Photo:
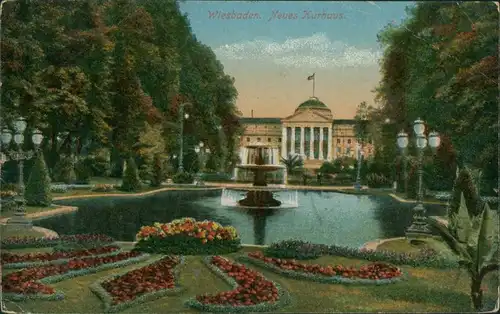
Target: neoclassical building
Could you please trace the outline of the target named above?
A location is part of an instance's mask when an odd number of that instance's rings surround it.
[[[351,119],[334,119],[331,110],[317,98],[312,97],[299,105],[292,115],[282,118],[264,118],[244,117],[240,119],[245,131],[240,141],[240,157],[242,164],[249,164],[253,163],[246,147],[258,145],[267,148],[266,158],[270,164],[279,164],[281,157],[286,158],[290,155],[299,154],[304,158],[304,167],[317,170],[325,161],[332,161],[339,157],[347,156],[357,158],[357,143],[354,130],[355,120]],[[369,143],[363,146],[362,150],[365,157],[373,154],[373,145]]]

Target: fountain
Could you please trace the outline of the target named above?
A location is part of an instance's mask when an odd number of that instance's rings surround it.
[[[275,198],[274,192],[281,191],[280,189],[267,187],[266,177],[266,173],[273,171],[284,169],[285,167],[281,165],[271,164],[266,164],[265,160],[269,158],[264,158],[264,146],[256,145],[247,146],[247,148],[251,153],[250,157],[251,157],[252,164],[241,164],[236,166],[236,168],[249,170],[253,172],[253,181],[252,188],[243,190],[247,193],[244,198],[234,202],[238,205],[244,207],[271,208],[281,206],[283,202]],[[222,202],[224,202],[224,193],[223,198]],[[289,197],[289,200],[294,198]]]

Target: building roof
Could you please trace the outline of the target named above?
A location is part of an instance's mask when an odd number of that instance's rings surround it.
[[[281,118],[260,118],[246,117],[242,117],[238,120],[243,124],[281,124]]]
[[[311,97],[311,98],[300,104],[297,108],[298,109],[315,108],[328,109],[327,105],[322,102],[317,98],[315,97]]]
[[[334,119],[333,122],[333,124],[350,124],[348,125],[356,124],[356,120],[354,119]]]

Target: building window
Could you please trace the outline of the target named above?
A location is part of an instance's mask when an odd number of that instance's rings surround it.
[[[261,140],[260,136],[259,138],[258,136],[257,141],[260,142]]]
[[[250,142],[250,138],[248,137],[246,138],[247,142]]]
[[[351,139],[348,139],[347,143],[350,144],[351,144]]]
[[[339,139],[337,139],[337,144],[340,144],[341,142],[341,140]]]
[[[281,138],[280,138],[278,138],[278,142],[280,142],[281,144],[282,140]]]
[[[271,138],[268,138],[268,142],[271,142]]]

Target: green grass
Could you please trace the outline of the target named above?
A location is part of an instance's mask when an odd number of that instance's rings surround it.
[[[1,237],[2,239],[6,239],[10,237],[44,237],[44,234],[40,232],[36,231],[31,228],[29,228],[19,227],[11,225],[0,225],[0,231]]]
[[[463,311],[470,309],[468,278],[458,270],[443,270],[407,267],[402,268],[411,275],[408,280],[396,284],[383,286],[352,286],[336,284],[324,284],[290,279],[254,266],[247,266],[262,273],[268,278],[277,282],[290,292],[293,300],[290,305],[277,310],[277,312],[447,312]],[[147,313],[156,312],[189,313],[197,311],[184,307],[184,301],[199,294],[220,292],[231,289],[225,282],[211,273],[201,262],[201,256],[188,256],[185,265],[181,268],[180,284],[187,289],[179,296],[166,296],[154,301],[137,305],[122,312],[125,313]],[[6,302],[7,309],[18,310],[17,305],[25,311],[35,312],[66,313],[70,312],[87,313],[95,313],[102,312],[102,302],[87,288],[91,283],[105,276],[128,270],[147,263],[147,261],[138,264],[63,281],[52,285],[66,294],[65,299],[60,301],[29,301],[19,302],[15,305],[11,302]],[[334,257],[322,257],[314,261],[309,261],[305,263],[340,264],[357,266],[369,263],[361,260]],[[235,254],[225,255],[234,259],[238,254],[259,249],[249,248]],[[493,296],[492,292],[487,292],[489,297]]]
[[[47,207],[35,206],[26,206],[25,209],[26,214],[31,214],[36,213],[53,210],[61,206],[54,205],[52,205]],[[0,214],[0,218],[9,218],[14,216],[15,214],[15,209],[8,211],[2,211]]]

